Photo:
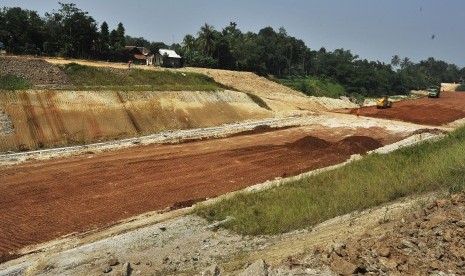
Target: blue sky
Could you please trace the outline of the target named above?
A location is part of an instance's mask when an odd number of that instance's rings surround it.
[[[392,56],[396,54],[402,58],[406,57],[415,62],[431,57],[465,67],[465,0],[440,1],[436,0],[266,0],[151,0],[114,1],[73,0],[78,8],[89,13],[99,24],[106,20],[112,30],[121,21],[126,29],[126,34],[137,37],[141,36],[151,41],[160,41],[169,44],[173,42],[180,43],[186,34],[196,35],[202,25],[207,23],[220,30],[228,25],[231,21],[236,22],[243,32],[251,31],[256,32],[265,27],[270,26],[276,30],[283,26],[291,36],[302,39],[313,51],[323,47],[330,51],[339,48],[343,48],[365,59],[389,63]],[[7,7],[18,6],[22,8],[38,11],[41,16],[59,8],[58,1],[40,0],[2,0],[3,5]],[[71,1],[62,0],[63,4]]]

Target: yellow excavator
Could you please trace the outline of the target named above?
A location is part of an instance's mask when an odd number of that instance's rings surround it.
[[[376,105],[378,109],[392,108],[392,101],[390,101],[387,95],[385,95],[376,101]]]

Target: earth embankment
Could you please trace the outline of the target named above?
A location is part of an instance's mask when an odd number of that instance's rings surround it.
[[[245,93],[232,91],[210,92],[189,91],[183,92],[131,92],[101,91],[97,92],[87,91],[3,91],[0,95],[0,110],[4,117],[0,122],[0,152],[29,150],[89,143],[107,140],[127,138],[175,129],[199,128],[213,126],[245,120],[272,117],[272,112],[260,106]]]

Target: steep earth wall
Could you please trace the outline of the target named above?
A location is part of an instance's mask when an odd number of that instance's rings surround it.
[[[27,91],[1,91],[0,96],[0,152],[30,150],[42,148],[57,147],[139,136],[168,130],[206,127],[252,119],[260,119],[273,116],[272,112],[265,108],[261,107],[245,93],[232,91],[212,92],[131,92],[102,91],[98,92],[80,91],[48,91],[31,90]]]

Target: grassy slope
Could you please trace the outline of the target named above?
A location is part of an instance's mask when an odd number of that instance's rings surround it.
[[[321,96],[335,98],[346,95],[344,87],[336,83],[332,82],[328,80],[322,80],[314,77],[310,77],[302,78],[293,77],[291,78],[286,78],[272,79],[272,80],[289,87],[295,90],[300,91],[308,95],[315,96]]]
[[[136,91],[213,91],[226,89],[226,87],[216,82],[211,78],[204,75],[192,73],[185,73],[166,71],[155,71],[134,69],[130,71],[118,69],[106,69],[81,65],[75,63],[71,63],[63,66],[64,70],[78,90],[112,90],[125,91],[129,90]]]
[[[465,186],[465,127],[455,131],[442,140],[432,143],[425,143],[412,147],[402,149],[386,155],[374,154],[336,170],[319,174],[286,186],[260,192],[248,194],[241,194],[212,206],[204,206],[196,209],[196,213],[211,221],[223,219],[230,215],[236,219],[224,225],[242,234],[274,234],[307,227],[336,216],[382,204],[404,196],[431,191],[441,190],[462,191]]]

